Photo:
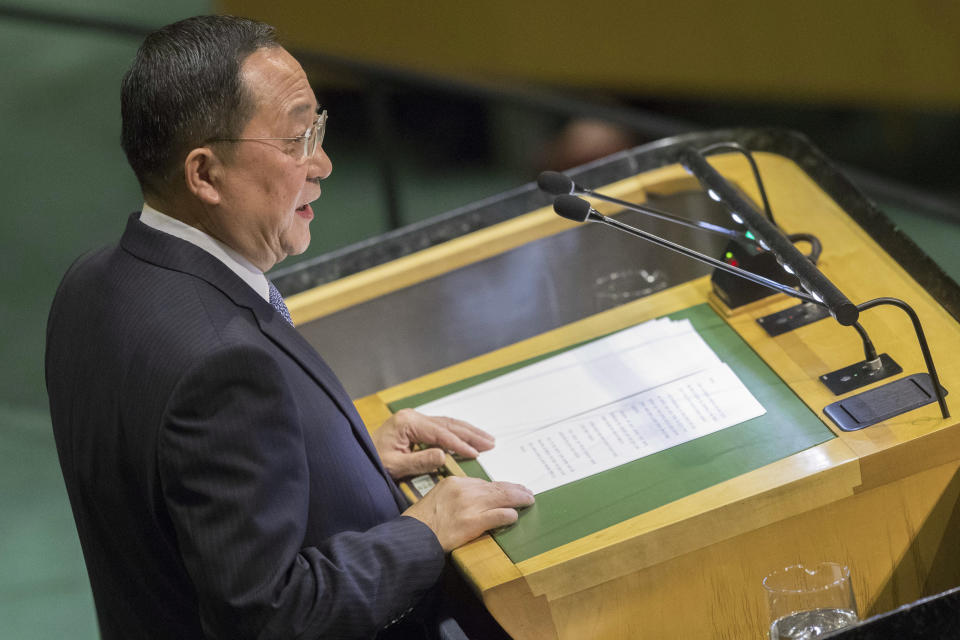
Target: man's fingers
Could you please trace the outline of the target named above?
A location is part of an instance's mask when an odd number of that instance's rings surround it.
[[[494,445],[494,436],[466,422],[443,416],[426,416],[414,410],[406,409],[395,414],[395,420],[404,438],[410,442],[437,446],[467,458],[476,458],[479,452],[491,449]]]
[[[400,455],[393,457],[394,464],[388,466],[392,476],[396,478],[406,477],[436,471],[444,462],[446,458],[444,451],[437,448],[429,448]]]
[[[482,526],[484,531],[488,531],[513,524],[517,521],[519,515],[516,509],[507,507],[495,509],[485,511],[482,515]]]
[[[435,436],[435,444],[449,451],[470,459],[476,458],[480,453],[474,446],[467,442],[451,431],[442,427],[436,427]]]
[[[472,505],[474,511],[478,513],[497,510],[501,508],[521,508],[532,505],[535,501],[534,495],[529,489],[522,485],[503,481],[496,481],[490,482],[474,478],[463,478],[471,484],[464,485],[462,497]]]
[[[485,451],[493,448],[495,441],[495,437],[469,423],[454,418],[442,417],[432,417],[450,431],[455,434],[462,440],[472,446],[479,451]]]
[[[475,447],[461,438],[441,421],[415,412],[411,412],[404,416],[408,436],[411,441],[430,445],[434,445],[468,458],[475,458],[479,453]]]
[[[410,507],[405,514],[420,520],[433,530],[445,551],[449,551],[477,537],[486,531],[514,523],[518,517],[517,509],[534,503],[533,493],[521,485],[507,482],[489,482],[474,478],[446,477],[419,502]]]
[[[506,482],[482,482],[482,484],[475,483],[463,497],[471,494],[469,500],[470,506],[469,527],[473,532],[473,537],[487,531],[510,525],[516,522],[519,516],[517,509],[534,504],[534,495],[525,487],[518,484]]]
[[[525,507],[533,504],[535,500],[534,494],[529,489],[522,485],[514,483],[501,481],[486,483],[485,488],[487,489],[484,504],[490,508],[495,508],[503,506],[518,507]]]

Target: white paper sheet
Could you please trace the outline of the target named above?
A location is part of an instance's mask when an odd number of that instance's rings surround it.
[[[520,483],[537,493],[601,472],[739,423],[766,412],[726,364],[720,363],[710,368],[602,407],[510,440],[479,456],[479,461],[490,478]]]
[[[679,378],[718,362],[718,358],[687,321],[672,322],[668,319],[659,319],[630,328],[416,408],[427,415],[445,415],[468,421],[491,433],[500,441],[517,436]]]
[[[453,416],[473,423],[497,437],[497,447],[480,455],[479,462],[492,479],[520,482],[536,493],[603,471],[763,414],[764,410],[729,367],[722,362],[688,322],[662,318],[627,329],[416,408],[425,414]]]

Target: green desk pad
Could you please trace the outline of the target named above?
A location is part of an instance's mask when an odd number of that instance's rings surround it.
[[[767,411],[764,415],[620,466],[539,494],[534,505],[522,511],[518,523],[497,532],[493,536],[509,558],[517,563],[678,499],[832,439],[835,435],[706,303],[668,315],[673,320],[688,319],[721,360],[728,364]],[[391,410],[415,407],[552,356],[553,352],[390,403]],[[488,479],[479,463],[469,460],[459,462],[466,475]]]

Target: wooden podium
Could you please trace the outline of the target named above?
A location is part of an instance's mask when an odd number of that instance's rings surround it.
[[[485,536],[453,552],[453,559],[497,620],[514,638],[764,638],[769,624],[761,581],[769,571],[802,562],[835,561],[849,565],[861,617],[876,614],[960,584],[960,514],[955,513],[960,487],[960,427],[956,418],[942,419],[936,402],[859,431],[841,433],[823,413],[823,407],[839,399],[819,381],[819,376],[863,359],[862,344],[854,332],[829,318],[770,338],[755,320],[798,303],[780,293],[731,312],[712,293],[708,278],[700,278],[365,397],[356,403],[367,424],[374,428],[388,415],[390,402],[707,301],[837,437],[514,564],[491,536]],[[756,157],[779,224],[787,233],[812,233],[825,241],[819,267],[855,304],[890,295],[909,302],[921,318],[944,388],[960,390],[960,325],[930,294],[794,161],[782,155],[761,151]],[[287,299],[298,324],[572,227],[548,209],[541,209]],[[926,371],[912,326],[903,311],[885,307],[865,312],[860,318],[880,352],[888,352],[908,374]],[[650,195],[699,190],[699,185],[676,164],[668,164],[605,186],[603,192],[640,203]],[[712,155],[710,163],[756,202],[760,199],[751,173],[740,155]]]

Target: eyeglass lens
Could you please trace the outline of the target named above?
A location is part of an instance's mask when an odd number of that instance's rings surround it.
[[[322,141],[324,137],[327,118],[325,109],[318,117],[314,125],[311,130],[310,135],[306,138],[304,150],[305,157],[310,157],[315,153],[317,146],[322,145]]]

